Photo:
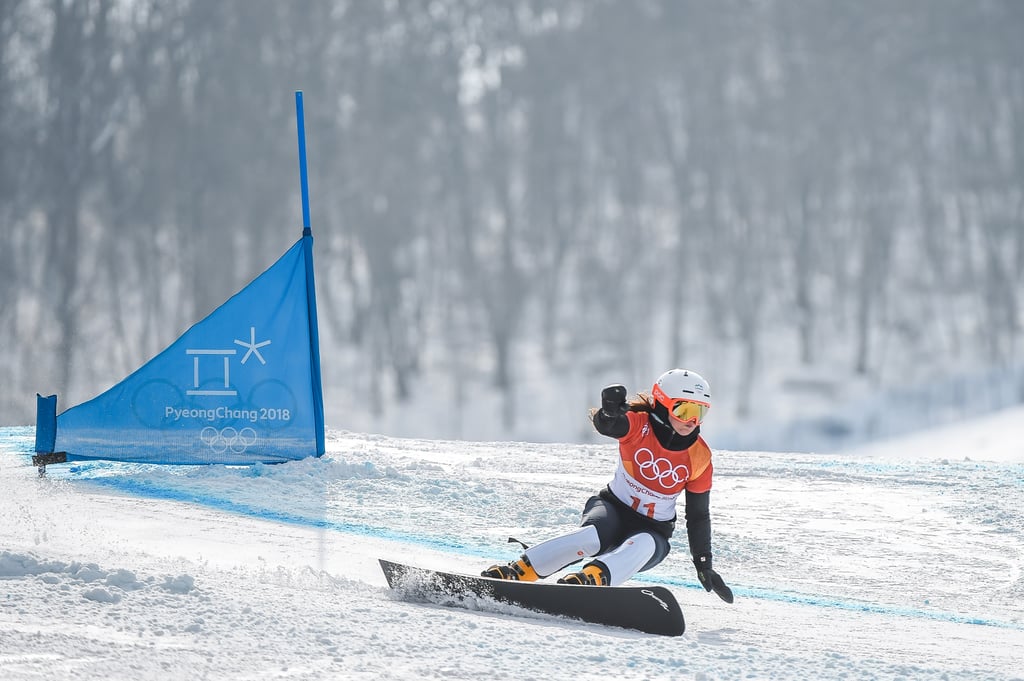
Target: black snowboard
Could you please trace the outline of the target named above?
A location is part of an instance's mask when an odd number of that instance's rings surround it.
[[[592,623],[621,627],[658,635],[677,636],[684,634],[685,624],[683,614],[673,594],[666,588],[659,586],[601,587],[504,580],[442,572],[404,565],[380,559],[380,564],[390,586],[409,598],[447,605],[466,607],[466,599],[475,597],[513,605],[538,612],[569,617]]]

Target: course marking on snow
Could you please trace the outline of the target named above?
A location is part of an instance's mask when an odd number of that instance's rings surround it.
[[[213,495],[191,491],[183,491],[157,485],[149,481],[111,476],[89,478],[87,482],[133,495],[195,504],[259,519],[377,538],[400,542],[474,558],[487,557],[493,553],[493,547],[461,541],[451,538],[396,530],[381,526],[342,522],[271,509],[259,508]],[[928,619],[959,624],[968,624],[1024,631],[1024,624],[966,615],[875,603],[843,600],[814,595],[734,585],[733,590],[739,596],[809,606],[876,614]],[[654,583],[695,590],[703,587],[679,579],[642,575],[635,581]]]
[[[153,467],[141,464],[95,461],[67,467],[50,467],[48,474],[55,480],[65,480],[75,485],[96,485],[123,494],[192,504],[262,520],[389,540],[470,558],[492,558],[494,550],[493,544],[428,533],[397,529],[378,524],[343,521],[294,510],[268,508],[255,503],[235,500],[199,487],[182,489],[155,479],[151,472],[158,471],[163,474],[170,470],[194,470],[194,467]],[[924,619],[1024,631],[1024,623],[904,606],[836,598],[827,596],[733,584],[734,592],[741,597],[837,610]],[[937,476],[941,471],[932,470],[936,465],[943,468],[951,466],[947,461],[932,462],[930,467],[923,462],[901,463],[820,458],[814,461],[791,462],[788,469],[813,473],[812,469],[858,471],[913,472],[913,478],[919,483],[921,474],[928,472]],[[1022,484],[1020,464],[961,462],[958,466],[970,468],[973,475],[984,474],[1002,483]],[[0,428],[0,434],[11,446],[8,451],[28,455],[32,447],[31,428]],[[683,589],[698,590],[703,587],[680,578],[645,574],[636,578],[637,582],[656,583]],[[781,461],[771,460],[765,463],[768,468],[781,466]]]

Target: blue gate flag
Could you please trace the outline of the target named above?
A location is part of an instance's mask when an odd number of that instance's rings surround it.
[[[54,451],[66,451],[68,460],[99,459],[168,464],[235,464],[276,463],[324,454],[323,412],[312,261],[311,235],[308,230],[278,261],[150,361],[109,390],[58,415]]]

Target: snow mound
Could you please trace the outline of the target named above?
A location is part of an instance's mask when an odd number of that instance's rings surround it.
[[[78,592],[88,600],[104,603],[119,603],[128,593],[140,591],[161,591],[173,594],[187,594],[195,590],[195,579],[190,575],[185,574],[174,576],[150,577],[140,580],[133,571],[122,568],[107,570],[94,563],[66,562],[41,558],[31,553],[18,553],[5,550],[0,552],[0,579],[11,580],[34,578],[39,582],[66,593]]]

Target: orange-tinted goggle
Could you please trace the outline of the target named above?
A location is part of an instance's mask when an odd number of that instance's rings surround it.
[[[710,406],[703,403],[682,400],[675,403],[670,410],[673,416],[684,421],[695,419],[698,424],[702,422]]]

